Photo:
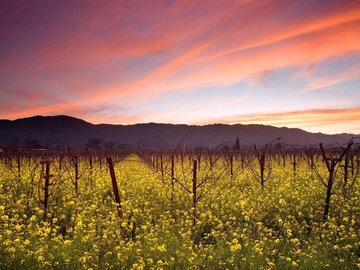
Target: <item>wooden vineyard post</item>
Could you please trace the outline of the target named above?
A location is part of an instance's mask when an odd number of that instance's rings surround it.
[[[18,175],[20,178],[21,172],[21,159],[20,155],[21,154],[17,155],[17,167]]]
[[[232,179],[234,175],[233,166],[234,155],[232,152],[229,157],[230,163],[230,175]]]
[[[78,195],[78,188],[79,190],[78,185],[79,176],[78,165],[78,157],[76,157],[78,156],[74,157],[75,175],[75,191],[77,197]]]
[[[241,154],[241,168],[244,169],[245,163],[245,155],[243,154]]]
[[[152,167],[154,167],[156,172],[160,171],[159,170],[159,166],[158,157],[156,154],[154,157],[154,166]]]
[[[120,197],[117,183],[116,178],[115,172],[114,170],[113,161],[111,157],[107,157],[106,160],[108,164],[109,169],[112,182],[112,185],[115,198],[115,201],[117,205],[118,214],[119,218],[122,218],[122,210],[121,201]]]
[[[197,167],[200,171],[201,165],[201,153],[199,153],[197,157],[197,161],[198,159],[197,163]]]
[[[45,164],[45,172],[44,176],[45,180],[44,189],[44,206],[43,221],[46,221],[49,207],[49,193],[50,181],[50,177],[53,175],[50,175],[50,165],[51,161],[49,160],[45,160],[41,161],[42,165]]]
[[[60,152],[59,159],[59,168],[60,172],[62,169],[62,165],[63,157],[61,153]]]
[[[174,155],[171,155],[171,202],[173,202],[174,198],[174,192],[175,176],[175,168]]]
[[[297,158],[296,154],[293,154],[293,163],[292,161],[293,168],[293,172],[294,178],[296,176],[296,172],[298,163],[297,162]]]
[[[197,202],[197,160],[193,160],[193,168],[192,189],[193,201],[192,199],[193,215],[193,226],[197,225],[196,224],[197,208],[196,210],[197,204],[196,206]]]
[[[93,159],[91,155],[89,155],[89,158],[90,172],[91,177],[93,174]]]

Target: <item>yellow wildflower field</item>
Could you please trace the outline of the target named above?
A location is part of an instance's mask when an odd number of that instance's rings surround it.
[[[138,156],[131,155],[115,162],[115,170],[121,203],[122,216],[118,215],[110,175],[105,163],[96,162],[91,171],[85,158],[80,159],[78,185],[78,194],[74,190],[74,174],[70,161],[65,162],[60,170],[58,161],[51,162],[50,169],[52,175],[49,190],[49,202],[46,218],[44,218],[44,193],[43,176],[36,160],[24,161],[19,175],[0,162],[0,269],[360,269],[360,186],[358,178],[345,194],[342,189],[340,172],[336,178],[331,201],[330,214],[326,221],[322,218],[326,189],[306,162],[300,163],[294,175],[291,163],[284,167],[274,162],[271,177],[262,188],[248,167],[235,171],[241,166],[239,160],[235,161],[232,174],[222,170],[223,163],[219,162],[209,171],[203,167],[197,168],[199,181],[206,179],[198,189],[198,199],[194,205],[191,191],[192,163],[185,156],[185,167],[176,159],[175,174],[179,180],[171,185],[171,177],[167,174],[157,172]]]

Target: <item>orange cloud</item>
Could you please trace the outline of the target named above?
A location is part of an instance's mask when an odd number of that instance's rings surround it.
[[[244,47],[221,51],[207,58],[198,58],[202,53],[206,53],[213,45],[215,41],[211,39],[197,44],[193,44],[192,49],[179,56],[147,75],[141,80],[134,83],[133,88],[142,93],[141,89],[146,88],[149,96],[153,95],[159,92],[180,89],[194,88],[202,85],[213,84],[225,84],[234,83],[251,75],[262,71],[315,62],[360,50],[360,8],[355,10],[345,11],[333,17],[326,17],[314,22],[307,22],[303,25],[299,25],[297,29],[282,33],[275,37],[269,37],[265,40],[260,36],[259,40],[254,40],[252,44],[248,44]],[[325,85],[331,85],[335,82],[321,82]],[[239,43],[248,41],[243,41],[239,36]]]
[[[302,36],[301,38],[294,38],[263,47],[253,50],[250,49],[243,52],[238,52],[234,55],[213,59],[199,63],[187,64],[191,60],[208,46],[207,44],[200,44],[196,47],[149,74],[145,75],[143,79],[133,82],[126,86],[118,85],[113,85],[108,88],[103,88],[101,92],[101,98],[108,92],[110,96],[115,95],[122,97],[131,95],[138,96],[139,100],[143,100],[165,91],[184,90],[206,85],[211,85],[216,84],[221,85],[234,83],[251,75],[264,70],[271,70],[296,65],[301,65],[317,61],[360,50],[360,32],[360,20],[346,25],[341,25],[337,27]],[[328,85],[332,85],[348,78],[356,78],[357,74],[353,73],[344,75],[342,79],[325,81],[318,85],[314,83],[308,87],[314,88]]]
[[[52,20],[51,10],[46,2],[36,4],[40,9],[23,15],[34,16],[40,14],[48,17],[49,24],[33,27],[23,24],[24,29],[33,31],[28,43],[18,44],[17,39],[27,35],[17,29],[18,24],[0,26],[0,34],[6,34],[10,45],[3,51],[10,51],[0,61],[0,90],[3,95],[15,95],[11,89],[21,87],[25,94],[10,108],[0,101],[1,115],[7,118],[13,118],[36,114],[72,113],[101,121],[102,114],[90,113],[98,108],[109,107],[115,110],[123,105],[144,104],[157,95],[173,91],[191,91],[198,87],[218,85],[220,94],[223,86],[250,79],[253,75],[280,68],[307,65],[343,55],[350,55],[360,52],[360,1],[297,2],[281,0],[271,1],[202,1],[198,0],[156,1],[114,1],[99,4],[95,1],[81,7],[81,13],[71,4]],[[359,78],[359,71],[346,71],[330,78],[317,78],[305,77],[309,83],[303,94],[308,96],[310,91],[338,84],[344,81]],[[147,118],[132,111],[133,115],[125,115],[119,108],[117,121],[133,121]],[[55,98],[32,95],[32,89],[57,92]],[[20,24],[28,17],[15,14]],[[204,115],[211,114],[211,105],[204,109]],[[286,123],[287,119],[279,118],[278,124]],[[0,11],[0,15],[7,16],[5,12]],[[11,50],[12,41],[16,46]],[[26,13],[26,6],[21,9]]]
[[[232,55],[218,60],[209,65],[208,70],[202,74],[209,80],[216,78],[225,83],[232,83],[251,74],[264,70],[270,70],[289,66],[306,64],[312,62],[317,61],[360,50],[360,35],[356,35],[360,32],[360,21],[355,22],[318,32],[309,34],[298,38],[294,38],[273,44],[268,47],[263,47],[253,50],[246,51]]]
[[[5,118],[14,119],[21,118],[34,115],[48,115],[61,114],[58,112],[62,112],[62,114],[68,114],[72,115],[84,112],[84,108],[78,104],[70,102],[63,102],[65,103],[60,103],[48,105],[42,105],[34,107],[30,106],[22,109],[16,108],[11,109],[11,107],[9,106],[5,116],[1,116]]]
[[[238,123],[245,124],[258,124],[271,125],[280,127],[284,126],[288,127],[301,128],[306,130],[315,132],[320,128],[330,133],[338,133],[338,130],[343,130],[345,129],[354,130],[354,125],[360,126],[360,107],[344,109],[318,109],[298,111],[280,112],[245,115],[242,115],[219,119],[213,119],[209,121],[209,123],[214,121],[223,123],[234,124]],[[356,130],[360,135],[360,128],[357,128]]]
[[[299,36],[328,29],[329,28],[335,27],[360,20],[360,6],[356,6],[354,9],[344,10],[334,11],[332,13],[323,15],[319,14],[320,16],[309,21],[304,21],[295,25],[290,22],[282,25],[274,29],[268,29],[266,25],[264,25],[265,31],[259,28],[261,35],[257,35],[255,39],[247,40],[243,40],[240,47],[235,47],[195,61],[206,61],[225,56],[226,55],[258,47],[269,45],[273,43],[282,41]],[[220,38],[224,38],[224,34],[218,36],[217,42]],[[271,7],[267,12],[272,10],[271,9],[275,7]],[[231,28],[231,31],[237,30]]]

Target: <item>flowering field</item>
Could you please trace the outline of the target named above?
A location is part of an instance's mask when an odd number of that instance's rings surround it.
[[[345,192],[340,168],[336,176],[332,192],[330,211],[326,220],[323,216],[324,202],[327,190],[317,175],[304,160],[298,162],[295,174],[290,161],[284,166],[273,161],[270,175],[262,189],[250,163],[242,169],[238,161],[234,161],[232,175],[224,161],[220,160],[210,169],[204,165],[205,161],[195,167],[197,174],[196,197],[194,201],[193,163],[176,159],[174,173],[176,180],[172,184],[168,170],[157,170],[138,156],[131,155],[115,162],[115,171],[122,207],[118,209],[114,199],[114,192],[108,168],[105,163],[95,162],[91,170],[86,158],[80,159],[77,178],[78,186],[75,193],[74,186],[75,173],[69,160],[64,161],[61,169],[58,160],[50,163],[47,212],[44,216],[44,173],[38,159],[23,160],[20,173],[1,161],[0,166],[0,269],[360,269],[360,185],[357,178]],[[321,164],[318,171],[326,179],[327,169]]]

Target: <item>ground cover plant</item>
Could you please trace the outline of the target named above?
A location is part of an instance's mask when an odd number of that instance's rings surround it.
[[[218,150],[200,150],[188,152],[170,151],[145,151],[125,154],[113,153],[105,154],[69,151],[65,154],[37,155],[3,154],[0,165],[0,269],[360,269],[360,214],[359,153],[355,146],[349,143],[348,147],[333,149],[322,147],[283,151],[270,146],[241,149],[237,147]],[[333,170],[331,187],[329,189],[330,169]],[[326,203],[330,194],[328,209],[326,214]]]

